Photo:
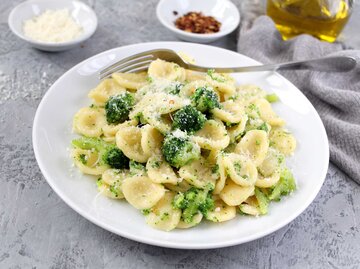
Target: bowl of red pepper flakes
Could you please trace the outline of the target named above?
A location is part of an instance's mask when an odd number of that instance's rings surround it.
[[[184,15],[180,17],[178,17],[175,21],[175,26],[179,29],[188,32],[202,34],[216,33],[220,31],[221,23],[213,17],[211,16],[206,16],[201,13],[203,12],[189,12]]]
[[[182,0],[160,0],[156,10],[158,19],[164,26],[170,30],[179,38],[186,41],[202,43],[210,43],[233,32],[237,27],[240,21],[240,15],[238,10],[232,2],[228,0],[208,0],[204,1]]]

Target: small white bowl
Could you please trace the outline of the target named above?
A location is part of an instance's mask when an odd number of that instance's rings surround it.
[[[46,51],[63,51],[72,48],[89,38],[95,31],[97,27],[97,17],[94,11],[88,5],[76,0],[58,0],[54,1],[44,0],[29,0],[20,4],[13,9],[9,15],[8,20],[9,26],[13,33],[33,46],[38,49]],[[51,41],[51,43],[33,40],[26,36],[23,31],[23,22],[39,15],[48,9],[51,10],[64,9],[68,9],[74,19],[83,29],[83,33],[75,39],[70,41],[57,43]]]
[[[164,26],[176,34],[178,38],[186,41],[202,43],[210,43],[230,33],[236,29],[240,21],[240,15],[236,6],[230,0],[189,0],[160,0],[157,6],[157,17]],[[204,34],[190,33],[177,28],[174,23],[177,18],[191,11],[196,12],[201,12],[206,16],[212,16],[221,23],[220,31],[216,33]],[[175,10],[178,15],[173,15]]]

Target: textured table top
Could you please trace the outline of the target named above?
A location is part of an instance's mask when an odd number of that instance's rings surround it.
[[[178,250],[155,247],[131,241],[106,231],[89,222],[68,207],[52,190],[46,182],[38,167],[33,153],[31,139],[32,122],[37,107],[42,97],[52,83],[68,69],[84,59],[105,50],[124,45],[148,41],[175,40],[174,36],[160,25],[155,16],[156,0],[146,1],[122,0],[87,1],[95,10],[99,19],[99,28],[93,37],[82,46],[66,52],[58,53],[47,53],[32,49],[13,35],[7,25],[6,20],[11,8],[21,1],[0,0],[0,187],[0,268],[174,268],[356,268],[360,268],[360,188],[335,167],[330,166],[324,185],[313,203],[301,215],[288,225],[274,233],[263,238],[246,244],[227,248],[211,250]],[[360,48],[355,21],[351,21],[345,32],[345,38],[352,46]],[[214,44],[231,49],[235,48],[235,33],[229,37]],[[359,7],[353,18],[359,18]],[[240,0],[235,3],[240,7]]]

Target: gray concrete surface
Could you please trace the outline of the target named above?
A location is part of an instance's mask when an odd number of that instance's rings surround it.
[[[317,197],[307,210],[291,223],[278,231],[261,239],[246,244],[222,249],[197,251],[165,249],[142,244],[128,240],[101,229],[83,218],[67,206],[52,190],[43,177],[36,163],[32,149],[31,136],[32,122],[37,107],[43,95],[52,83],[69,68],[92,55],[117,46],[147,41],[174,40],[174,36],[161,26],[154,15],[156,0],[146,1],[122,0],[87,1],[95,9],[99,18],[99,27],[94,36],[81,47],[62,53],[47,53],[34,50],[14,36],[10,31],[6,22],[9,11],[20,1],[0,0],[0,7],[0,264],[0,268],[186,268],[360,268],[360,188],[335,167],[330,166],[325,183]],[[348,25],[346,40],[354,46],[360,48],[360,43],[354,37],[360,25],[354,20]],[[232,49],[236,47],[234,35],[214,44]],[[353,18],[359,18],[359,7]],[[240,6],[240,0],[235,3]]]

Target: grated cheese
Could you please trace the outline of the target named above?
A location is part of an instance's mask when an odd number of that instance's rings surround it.
[[[177,138],[185,138],[187,137],[186,133],[180,130],[181,129],[175,129],[177,130],[173,131],[172,135]]]
[[[24,34],[28,37],[32,39],[37,41],[48,42],[52,42],[56,43],[69,41],[73,40],[79,36],[83,32],[83,28],[72,18],[68,9],[62,9],[58,10],[47,10],[40,15],[31,19],[25,21],[23,27]]]

